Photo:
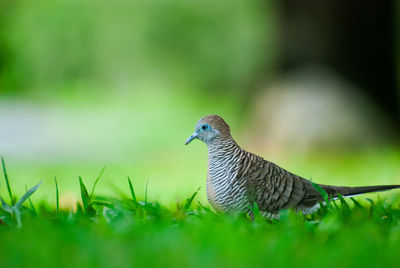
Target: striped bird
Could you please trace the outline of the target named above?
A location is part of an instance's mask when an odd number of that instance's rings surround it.
[[[310,181],[291,173],[275,164],[265,160],[259,156],[243,150],[232,138],[228,124],[220,117],[216,115],[210,115],[202,118],[196,123],[195,131],[186,141],[186,145],[196,138],[208,144],[207,199],[215,210],[226,212],[248,212],[252,217],[252,208],[256,203],[263,217],[279,219],[279,210],[293,208],[306,215],[316,210],[323,198]],[[330,196],[337,197],[339,193],[343,196],[352,196],[365,193],[389,190],[400,187],[400,185],[388,185],[353,187],[334,186],[318,184]]]

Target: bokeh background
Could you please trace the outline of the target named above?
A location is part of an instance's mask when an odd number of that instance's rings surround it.
[[[298,174],[322,183],[346,185],[400,183],[399,110],[399,4],[393,0],[381,1],[317,1],[313,0],[295,1],[238,0],[232,1],[172,1],[116,0],[112,1],[68,0],[15,1],[0,0],[0,154],[5,158],[12,187],[19,195],[43,178],[44,184],[33,199],[54,202],[54,176],[58,178],[62,205],[72,205],[79,196],[78,174],[90,185],[105,165],[106,169],[97,189],[99,194],[110,195],[127,194],[127,175],[133,179],[139,195],[143,195],[147,181],[149,198],[171,204],[188,196],[201,186],[199,197],[204,202],[207,161],[207,147],[198,141],[184,147],[184,141],[193,131],[196,121],[204,115],[217,114],[225,118],[239,144]],[[0,180],[0,194],[6,193],[4,180]]]

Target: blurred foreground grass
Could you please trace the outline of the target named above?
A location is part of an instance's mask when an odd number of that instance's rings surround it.
[[[316,213],[306,217],[287,211],[282,212],[280,221],[268,222],[256,213],[255,221],[251,221],[244,215],[224,215],[216,214],[200,202],[196,202],[196,193],[183,202],[179,202],[174,208],[149,198],[152,192],[145,193],[144,198],[139,198],[127,179],[119,186],[125,189],[119,198],[106,198],[92,193],[92,187],[86,187],[83,180],[80,185],[82,201],[78,203],[76,211],[61,208],[38,201],[33,202],[35,194],[22,207],[11,209],[3,202],[0,212],[0,267],[124,267],[128,266],[165,267],[291,267],[296,266],[323,267],[398,267],[400,260],[398,253],[400,242],[400,195],[393,190],[392,196],[397,198],[365,201],[364,196],[353,200],[330,202]],[[53,183],[52,192],[56,201],[56,188]],[[4,193],[1,198],[8,201]]]

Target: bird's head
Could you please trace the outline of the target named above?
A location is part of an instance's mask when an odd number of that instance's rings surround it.
[[[204,142],[208,145],[214,141],[222,138],[231,138],[230,129],[227,123],[220,117],[216,115],[209,115],[200,119],[197,123],[195,127],[195,131],[186,141],[186,145],[190,143],[193,139],[198,139]]]

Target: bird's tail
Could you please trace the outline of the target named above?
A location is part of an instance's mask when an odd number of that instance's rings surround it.
[[[400,188],[400,185],[386,185],[370,186],[352,187],[338,186],[318,184],[314,184],[309,181],[303,180],[305,183],[303,184],[306,192],[301,201],[295,206],[306,214],[312,213],[314,208],[319,202],[324,201],[323,197],[320,192],[317,188],[322,188],[328,194],[328,198],[336,199],[340,195],[347,197],[355,196],[361,194],[375,192],[379,192],[393,189]]]
[[[324,185],[319,185],[320,187],[326,191],[329,196],[337,197],[339,193],[343,196],[355,196],[361,194],[375,192],[379,192],[393,189],[400,188],[400,185],[382,185],[372,186],[350,187],[340,186]]]

